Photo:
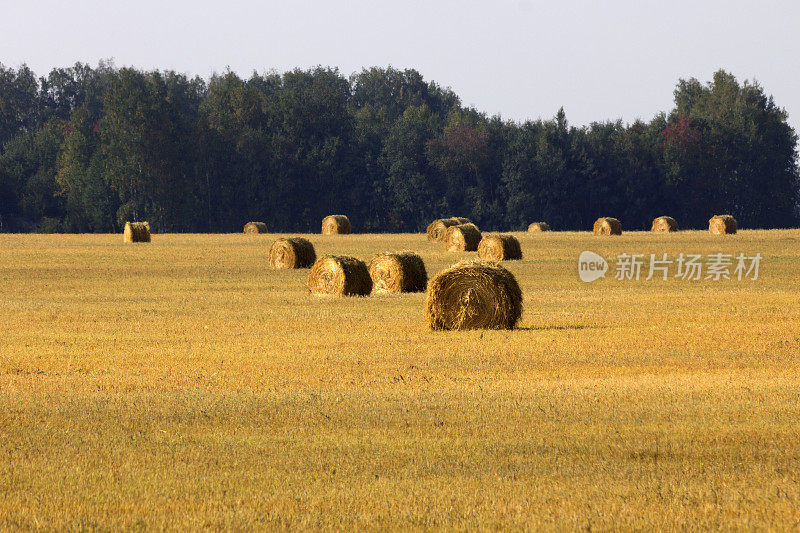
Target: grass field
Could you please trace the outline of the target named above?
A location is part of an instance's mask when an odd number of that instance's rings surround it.
[[[671,234],[627,233],[621,237],[595,237],[587,233],[520,234],[525,260],[504,263],[517,277],[524,294],[524,314],[515,331],[430,332],[424,320],[424,294],[329,299],[307,296],[307,271],[271,271],[266,268],[267,250],[275,235],[154,235],[151,244],[123,245],[121,235],[62,236],[0,235],[0,529],[137,529],[394,528],[659,529],[700,528],[787,529],[800,527],[800,230],[744,231],[734,236],[709,236],[705,231]],[[617,281],[612,276],[588,285],[577,279],[577,256],[586,249],[610,258],[620,253],[762,253],[759,280]],[[336,251],[365,258],[383,250],[412,249],[423,255],[430,275],[471,254],[447,253],[421,235],[309,236],[320,254]]]

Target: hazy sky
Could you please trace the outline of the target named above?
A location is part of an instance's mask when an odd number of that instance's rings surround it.
[[[795,130],[800,126],[800,1],[737,0],[603,1],[542,2],[531,0],[392,2],[284,0],[279,2],[186,0],[0,1],[0,62],[14,68],[25,62],[40,76],[55,66],[69,66],[78,61],[96,64],[100,58],[113,58],[117,66],[168,69],[207,77],[228,67],[242,74],[324,65],[337,67],[346,75],[372,65],[418,69],[427,79],[452,88],[466,105],[510,119],[551,118],[562,105],[572,125],[608,119],[651,119],[653,115],[672,106],[672,91],[679,78],[695,77],[706,82],[719,67],[734,73],[739,80],[756,78],[786,111]]]

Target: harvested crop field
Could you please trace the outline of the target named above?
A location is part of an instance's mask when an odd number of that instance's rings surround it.
[[[702,230],[661,234],[628,231],[610,240],[582,232],[517,233],[525,259],[501,263],[515,275],[523,294],[523,313],[516,330],[429,331],[425,315],[425,293],[319,298],[307,294],[308,270],[273,270],[268,267],[269,244],[281,234],[258,239],[243,235],[155,235],[147,246],[126,246],[119,235],[0,235],[0,529],[135,529],[391,528],[792,529],[800,519],[800,230],[745,231],[719,237]],[[613,269],[593,284],[579,281],[576,259],[586,249],[610,259],[620,254],[762,254],[758,280],[615,280]],[[413,250],[423,258],[430,277],[475,252],[448,252],[424,235],[350,235],[306,235],[318,253],[354,256],[364,260],[386,250]]]

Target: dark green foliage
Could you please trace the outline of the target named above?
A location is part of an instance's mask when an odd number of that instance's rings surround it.
[[[59,122],[53,121],[44,124],[38,129],[18,135],[6,144],[0,163],[0,226],[3,231],[27,231],[60,228],[57,222],[65,213],[56,178],[59,151],[63,141],[64,125]],[[51,219],[44,228],[42,223],[45,218]]]
[[[463,107],[454,92],[427,81],[415,70],[372,68],[345,78],[336,69],[320,68],[252,76],[246,80],[229,71],[205,81],[168,71],[143,72],[102,62],[96,69],[80,63],[37,79],[27,67],[8,69],[0,65],[0,231],[119,231],[124,220],[149,220],[157,231],[239,231],[247,220],[263,220],[272,231],[318,231],[319,220],[331,213],[346,213],[362,231],[421,231],[430,220],[458,213],[486,229],[524,230],[531,221],[546,220],[558,229],[587,229],[598,216],[615,215],[630,229],[649,229],[653,217],[667,212],[679,220],[682,228],[703,228],[714,213],[730,213],[747,228],[797,226],[798,178],[796,139],[785,114],[757,84],[739,81],[722,70],[706,85],[693,79],[678,81],[674,109],[646,123],[605,122],[580,128],[570,127],[562,109],[553,119],[515,124]]]
[[[40,102],[38,96],[38,83],[32,71],[25,64],[17,70],[7,69],[0,62],[0,151],[4,150],[4,146],[12,139],[19,134],[31,133],[41,121],[41,115]]]

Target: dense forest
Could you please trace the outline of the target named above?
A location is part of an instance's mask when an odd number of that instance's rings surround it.
[[[118,232],[125,220],[148,220],[157,232],[234,232],[250,220],[265,221],[271,231],[318,232],[321,219],[330,213],[348,214],[356,232],[421,231],[433,217],[463,215],[487,229],[523,229],[531,221],[545,220],[555,229],[588,229],[597,216],[617,216],[627,229],[647,229],[654,216],[673,215],[684,228],[705,226],[711,214],[731,213],[747,228],[789,227],[798,225],[798,185],[797,136],[784,113],[757,83],[738,82],[733,75],[719,70],[708,84],[692,79],[677,82],[674,108],[649,121],[594,123],[585,127],[571,127],[562,109],[552,119],[519,123],[488,116],[462,105],[457,95],[413,71],[371,67],[347,78],[335,69],[323,68],[241,77],[229,71],[206,80],[169,71],[144,72],[104,62],[93,68],[82,63],[38,77],[28,68],[0,68],[0,231],[83,232]],[[540,113],[532,100],[531,115]]]

